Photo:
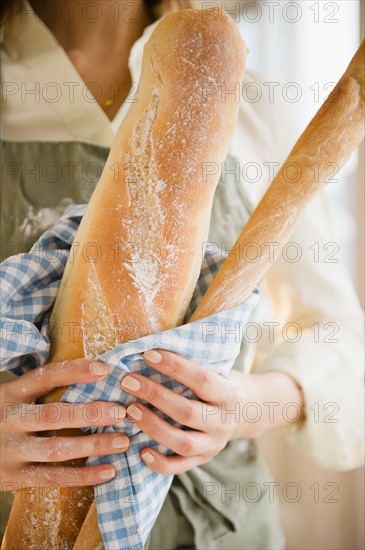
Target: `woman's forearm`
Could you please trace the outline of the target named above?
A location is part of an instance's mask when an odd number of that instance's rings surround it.
[[[239,407],[237,427],[230,439],[245,438],[254,438],[272,430],[296,425],[304,420],[304,398],[302,390],[292,377],[285,373],[272,371],[268,373],[245,375],[237,371],[232,371],[232,377],[242,385],[242,397]]]

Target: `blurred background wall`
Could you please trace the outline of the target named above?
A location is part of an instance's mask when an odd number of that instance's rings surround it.
[[[361,0],[311,1],[261,0],[256,2],[240,1],[238,24],[250,51],[247,65],[265,75],[265,81],[279,83],[278,91],[287,83],[295,83],[301,97],[297,102],[288,103],[300,131],[304,128],[342,74],[364,35],[365,2]],[[364,469],[359,469],[351,472],[339,473],[318,468],[274,434],[270,434],[262,438],[260,444],[280,489],[288,482],[299,483],[303,493],[298,502],[289,502],[281,498],[282,491],[278,491],[282,513],[282,519],[287,537],[287,548],[291,550],[355,550],[364,548]],[[364,304],[364,146],[335,177],[340,181],[328,185],[326,193],[330,207],[333,230],[339,247],[338,258],[346,265],[358,293],[360,301]],[[234,9],[236,1],[226,2],[227,8]]]

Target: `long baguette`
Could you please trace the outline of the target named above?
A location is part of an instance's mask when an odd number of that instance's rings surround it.
[[[325,183],[329,170],[334,165],[338,171],[364,138],[365,68],[365,41],[363,41],[344,74],[334,89],[301,136],[248,221],[227,258],[192,317],[191,321],[203,318],[211,314],[237,306],[246,300],[272,264],[270,243],[275,243],[275,254],[278,255],[289,238],[306,205]]]
[[[145,47],[139,89],[115,138],[100,181],[93,194],[74,241],[51,318],[52,327],[57,327],[58,338],[52,342],[50,360],[55,361],[85,357],[91,359],[123,342],[175,326],[181,323],[200,272],[202,244],[207,238],[212,201],[219,175],[211,176],[206,182],[203,176],[203,164],[208,156],[220,165],[226,157],[237,118],[238,108],[234,95],[229,95],[223,103],[218,93],[203,97],[204,86],[210,82],[224,83],[231,90],[242,81],[247,51],[236,25],[218,9],[205,19],[201,10],[184,10],[168,15],[158,24]],[[73,489],[33,490],[34,499],[28,500],[25,490],[17,493],[2,549],[46,548],[50,550],[72,548],[90,503],[90,488]],[[96,520],[87,533],[86,547],[90,550],[100,538]],[[46,397],[47,402],[59,400],[64,388]],[[63,435],[61,431],[46,435]]]

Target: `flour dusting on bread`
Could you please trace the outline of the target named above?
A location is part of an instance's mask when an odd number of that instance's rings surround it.
[[[127,155],[126,171],[125,178],[130,208],[130,217],[124,222],[128,232],[128,244],[133,247],[129,261],[124,262],[124,266],[133,282],[133,285],[141,294],[152,330],[159,330],[156,318],[158,314],[154,300],[168,280],[168,265],[172,265],[176,258],[177,250],[166,242],[164,227],[166,219],[165,213],[161,203],[161,197],[166,189],[166,184],[159,176],[155,156],[155,147],[152,130],[157,116],[160,99],[160,90],[156,86],[153,90],[149,104],[132,133],[129,143],[129,151]]]
[[[115,343],[116,330],[114,324],[113,316],[107,303],[99,281],[96,268],[94,263],[90,262],[87,284],[87,292],[84,292],[84,298],[81,305],[82,314],[81,321],[82,338],[84,349],[84,357],[88,359],[92,359],[113,348]]]

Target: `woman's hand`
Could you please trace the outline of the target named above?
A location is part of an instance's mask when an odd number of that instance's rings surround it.
[[[114,403],[100,402],[74,405],[66,403],[35,404],[37,398],[50,392],[55,388],[77,383],[94,383],[104,377],[108,371],[108,365],[81,359],[72,361],[54,362],[33,370],[10,382],[0,385],[0,396],[2,405],[0,442],[2,490],[6,490],[6,483],[15,483],[19,486],[42,486],[52,483],[79,486],[96,484],[114,477],[115,471],[111,465],[101,465],[86,467],[62,467],[51,463],[92,456],[124,452],[129,447],[129,439],[123,434],[97,434],[81,436],[40,437],[37,432],[70,428],[78,428],[92,426],[107,426],[119,422],[125,418],[125,408]]]
[[[224,448],[229,440],[240,438],[255,438],[269,430],[298,422],[302,417],[303,397],[300,389],[291,377],[283,373],[277,372],[255,375],[244,375],[237,371],[232,371],[230,380],[209,371],[199,365],[168,351],[154,350],[144,353],[144,360],[153,368],[188,386],[202,401],[188,399],[139,374],[128,375],[122,379],[122,388],[129,393],[149,403],[183,426],[189,427],[190,430],[181,429],[160,418],[147,407],[140,403],[131,404],[127,409],[127,416],[144,432],[159,443],[174,451],[177,455],[167,457],[152,448],[144,448],[141,455],[146,464],[153,470],[160,473],[179,474],[201,464],[207,463]]]

